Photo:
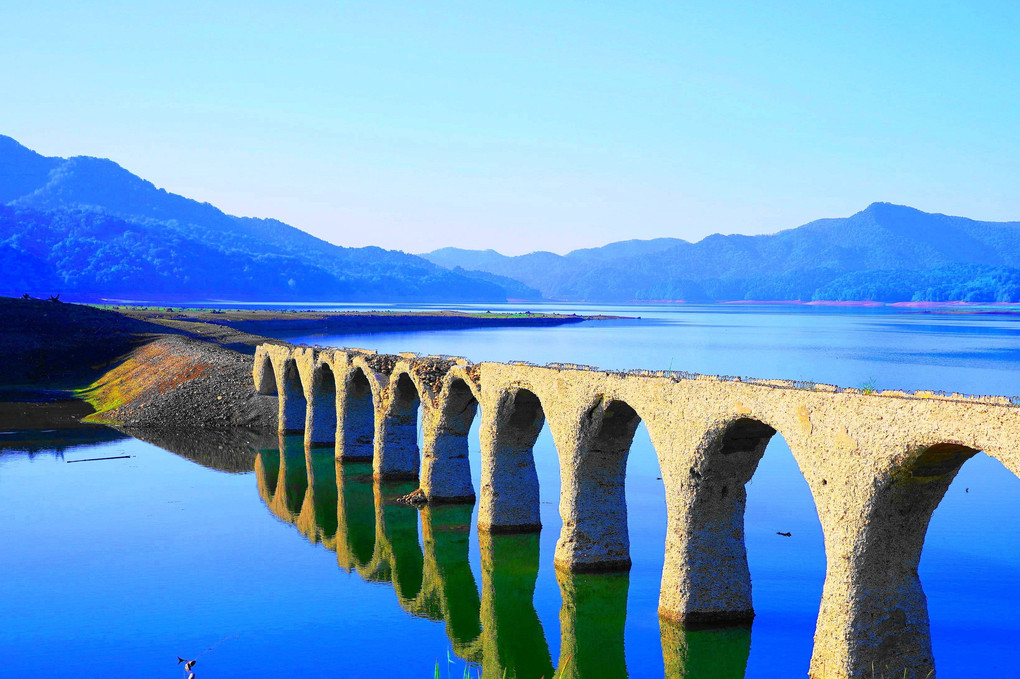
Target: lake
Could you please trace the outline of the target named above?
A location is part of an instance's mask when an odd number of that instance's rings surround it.
[[[480,536],[474,529],[478,507],[437,507],[420,511],[391,501],[415,484],[378,484],[360,465],[335,466],[329,449],[305,451],[298,438],[253,440],[249,437],[175,441],[70,432],[0,434],[0,505],[7,520],[0,602],[10,624],[0,646],[10,676],[181,676],[175,656],[200,657],[196,677],[435,676],[462,677],[466,668],[485,677],[561,676],[739,678],[806,676],[825,565],[821,530],[808,488],[780,434],[774,437],[748,488],[746,536],[756,616],[752,629],[686,631],[660,623],[656,614],[666,521],[664,494],[655,454],[642,424],[632,445],[627,482],[632,569],[628,575],[565,575],[552,569],[558,529],[558,459],[546,429],[534,450],[541,488],[543,531],[531,536]],[[657,306],[507,305],[460,308],[498,311],[528,309],[642,317],[562,326],[285,338],[310,344],[458,355],[471,359],[582,363],[609,369],[644,368],[817,381],[847,386],[1012,395],[1020,393],[1020,315],[927,312],[909,309],[784,306]],[[1020,523],[1020,482],[996,461],[980,454],[965,464],[931,521],[919,570],[930,608],[933,647],[940,677],[1019,677],[1012,655],[1020,629]],[[469,451],[476,490],[480,466],[476,417]],[[68,460],[124,456],[128,458],[69,464]]]

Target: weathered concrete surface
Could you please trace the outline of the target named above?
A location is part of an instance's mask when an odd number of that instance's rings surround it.
[[[260,394],[279,393],[281,429],[303,420],[308,443],[317,443],[316,410],[331,403],[330,395],[316,397],[315,372],[327,364],[336,378],[336,455],[342,460],[347,450],[346,413],[358,370],[372,395],[374,473],[377,478],[420,478],[422,488],[431,502],[471,499],[465,436],[477,405],[481,406],[482,485],[480,489],[479,528],[484,534],[539,530],[538,484],[532,449],[540,429],[547,422],[559,456],[562,486],[559,511],[564,522],[554,558],[559,569],[573,572],[626,570],[630,564],[625,496],[626,460],[635,427],[643,420],[657,454],[666,490],[668,525],[659,615],[689,625],[747,624],[754,615],[743,535],[745,489],[769,440],[778,431],[786,440],[812,493],[824,534],[827,568],[811,667],[813,677],[866,677],[875,668],[920,679],[933,670],[926,603],[916,571],[929,518],[962,463],[980,449],[1020,473],[1015,441],[1020,433],[1020,409],[1007,398],[892,392],[867,393],[824,385],[668,373],[599,371],[581,366],[478,363],[443,357],[385,356],[362,350],[323,350],[261,345],[255,356],[255,385]],[[411,434],[414,399],[421,404],[421,447]]]

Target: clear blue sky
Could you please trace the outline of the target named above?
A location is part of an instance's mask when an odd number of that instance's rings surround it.
[[[163,188],[212,203],[233,214],[276,217],[340,245],[378,245],[418,252],[448,245],[520,253],[543,248],[561,252],[628,238],[671,236],[695,240],[714,232],[763,233],[791,227],[819,217],[848,215],[877,200],[990,220],[1020,220],[1020,2],[575,2],[303,2],[298,10],[277,2],[42,2],[6,3],[0,24],[3,67],[0,131],[45,154],[106,156]]]

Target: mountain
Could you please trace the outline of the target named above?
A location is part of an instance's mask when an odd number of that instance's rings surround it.
[[[9,137],[0,137],[0,295],[45,295],[61,293],[66,297],[150,299],[164,301],[196,301],[212,299],[251,301],[397,301],[500,302],[508,296],[501,282],[518,294],[527,287],[515,281],[503,281],[490,273],[448,270],[411,254],[374,247],[347,248],[334,245],[276,220],[234,217],[213,206],[162,190],[109,160],[89,157],[49,158],[28,149]]]
[[[930,213],[879,202],[849,217],[824,219],[770,235],[752,236],[715,234],[695,243],[673,238],[623,241],[560,255],[543,251],[510,258],[492,250],[474,251],[446,248],[420,256],[375,247],[349,248],[333,245],[277,220],[235,217],[206,204],[160,189],[109,160],[89,157],[53,158],[40,155],[6,136],[0,138],[0,295],[62,295],[66,298],[122,298],[171,302],[222,299],[245,301],[365,301],[498,302],[510,298],[528,300],[544,298],[599,302],[749,300],[1020,301],[1020,222],[994,223]]]
[[[434,263],[509,275],[537,289],[547,298],[607,302],[650,300],[758,300],[995,301],[1020,301],[1020,222],[996,223],[922,212],[913,208],[876,202],[848,218],[824,219],[769,235],[754,236],[713,234],[696,243],[667,238],[648,241],[628,241],[558,255],[543,251],[511,258],[492,251],[471,251],[448,248],[421,255]]]

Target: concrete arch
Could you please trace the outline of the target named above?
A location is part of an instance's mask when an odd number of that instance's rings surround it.
[[[281,395],[280,404],[280,431],[284,433],[292,433],[304,431],[307,414],[307,401],[304,387],[296,360],[288,357],[284,359],[280,369],[281,378],[279,382]]]
[[[381,414],[377,420],[374,462],[374,476],[381,479],[418,479],[420,466],[420,452],[418,442],[418,413],[423,401],[421,387],[407,370],[392,373],[384,399]]]
[[[274,516],[287,523],[296,524],[302,511],[310,484],[304,445],[298,437],[280,435],[278,449],[260,451],[256,459],[255,472],[260,497]]]
[[[493,532],[531,532],[541,530],[539,504],[539,486],[533,451],[534,444],[546,421],[545,410],[539,397],[535,392],[523,386],[513,386],[502,392],[490,414],[483,409],[481,502],[478,521],[479,530]]]
[[[728,418],[703,434],[690,468],[679,473],[685,477],[671,492],[670,520],[659,615],[688,624],[703,625],[749,624],[754,618],[750,578],[744,536],[744,512],[746,505],[746,483],[751,479],[768,444],[777,430],[767,422],[745,415]]]
[[[452,376],[443,383],[437,398],[436,407],[427,409],[423,414],[424,443],[422,453],[421,488],[431,503],[473,503],[475,498],[468,455],[469,447],[468,434],[476,416],[479,404],[477,393],[470,382],[459,376]]]
[[[337,413],[338,407],[338,395],[337,384],[333,368],[328,362],[319,362],[313,368],[311,381],[310,396],[308,402],[308,411],[305,428],[306,434],[306,442],[311,445],[335,444],[337,435],[338,423]]]
[[[631,444],[641,419],[635,409],[622,399],[600,395],[583,414],[571,450],[561,450],[561,493],[560,512],[563,524],[557,545],[555,562],[558,569],[576,572],[627,571],[631,568],[625,487],[626,471]]]
[[[428,382],[426,382],[415,368],[415,365],[406,361],[401,361],[394,366],[392,371],[389,376],[388,387],[391,391],[395,390],[399,381],[405,379],[403,388],[413,387],[423,405],[431,405],[435,395],[433,390]]]
[[[260,347],[259,348],[254,365],[254,379],[257,393],[264,395],[278,395],[278,390],[275,369],[271,356]]]
[[[374,457],[376,408],[377,399],[375,395],[374,382],[366,371],[368,366],[356,365],[345,374],[339,397],[336,457],[345,463],[371,461]]]
[[[874,667],[881,672],[923,678],[935,670],[931,646],[927,601],[918,574],[918,567],[925,538],[932,515],[964,463],[980,451],[957,442],[944,442],[912,449],[874,491],[866,513],[852,563],[843,586],[847,598],[848,628],[854,630],[854,638],[845,650],[847,656],[835,659],[846,663],[849,676],[858,676]],[[832,653],[822,654],[823,649],[816,647],[812,663],[812,672],[834,660]]]
[[[478,382],[477,375],[472,373],[469,366],[461,364],[451,366],[444,375],[442,380],[437,384],[437,395],[441,396],[448,393],[452,383],[458,380],[464,382],[476,400],[481,402],[482,398],[481,388]]]
[[[371,396],[373,408],[380,408],[384,400],[389,381],[388,363],[385,356],[356,354],[349,358],[348,365],[348,374],[360,369],[367,382]]]

